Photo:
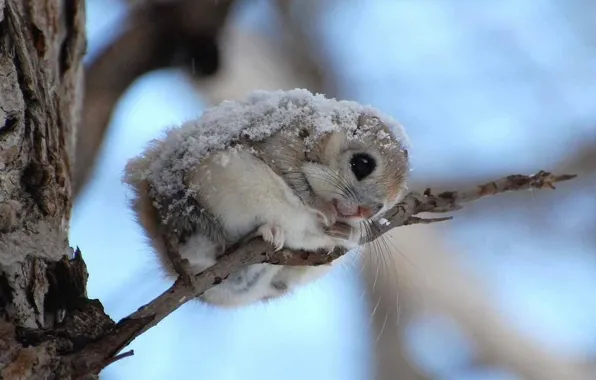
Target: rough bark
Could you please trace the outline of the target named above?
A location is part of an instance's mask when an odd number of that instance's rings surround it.
[[[67,236],[72,203],[71,188],[71,172],[76,127],[81,104],[82,82],[82,58],[85,51],[84,0],[0,0],[0,379],[71,379],[71,365],[63,359],[78,347],[104,333],[113,322],[105,315],[100,304],[86,299],[87,270],[81,256],[69,249]]]

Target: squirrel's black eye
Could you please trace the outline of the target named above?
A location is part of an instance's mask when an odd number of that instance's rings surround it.
[[[358,153],[353,155],[350,162],[351,169],[355,176],[358,181],[362,180],[373,172],[376,167],[376,162],[374,158],[367,154],[363,153]]]

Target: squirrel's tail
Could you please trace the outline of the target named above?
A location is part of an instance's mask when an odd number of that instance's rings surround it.
[[[128,184],[133,193],[130,203],[131,208],[135,214],[138,223],[140,224],[162,263],[163,268],[171,269],[171,264],[167,254],[166,246],[160,230],[160,217],[158,211],[154,205],[150,193],[150,183],[148,176],[150,173],[150,166],[159,153],[160,149],[160,144],[155,140],[143,154],[132,159],[126,165],[122,179],[124,183]]]

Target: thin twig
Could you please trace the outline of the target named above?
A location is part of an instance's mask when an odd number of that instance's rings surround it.
[[[106,366],[120,360],[134,355],[134,350],[130,350],[120,354],[116,355],[106,360],[105,363]]]
[[[91,372],[99,371],[102,369],[113,363],[123,359],[134,355],[134,350],[130,350],[123,353],[107,358],[98,366],[100,368],[93,368],[95,369],[88,371]],[[87,373],[80,373],[82,374],[78,374],[75,378],[75,380],[82,380],[89,374]]]
[[[448,221],[453,219],[452,215],[447,217],[429,218],[423,218],[412,216],[406,220],[402,225],[426,224]]]
[[[378,235],[373,237],[373,239],[385,233],[395,227],[417,223],[408,222],[414,215],[425,212],[432,213],[443,213],[456,211],[462,208],[464,203],[474,202],[484,197],[514,191],[541,189],[555,189],[554,183],[572,180],[577,175],[554,175],[549,172],[541,171],[533,175],[528,176],[519,174],[512,175],[480,185],[468,190],[460,191],[446,191],[433,195],[431,189],[427,189],[421,194],[417,192],[411,192],[394,208],[388,212],[386,218],[389,223],[378,224]]]

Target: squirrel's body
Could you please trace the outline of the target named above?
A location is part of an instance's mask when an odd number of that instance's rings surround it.
[[[305,250],[332,249],[338,245],[350,249],[358,247],[361,236],[360,223],[364,220],[379,216],[399,200],[404,189],[408,167],[403,134],[396,135],[374,110],[351,102],[340,102],[313,95],[302,89],[285,92],[255,93],[246,102],[227,102],[206,112],[199,120],[170,131],[164,140],[154,142],[145,153],[128,164],[126,180],[136,192],[133,207],[167,270],[174,276],[162,238],[174,234],[178,241],[180,255],[189,260],[192,270],[197,273],[214,264],[227,245],[238,241],[255,230],[278,249],[282,247]],[[205,293],[200,299],[213,304],[231,306],[247,304],[281,295],[326,273],[330,267],[287,267],[264,264],[248,266]],[[352,233],[348,235],[334,231],[336,219],[352,225]]]

